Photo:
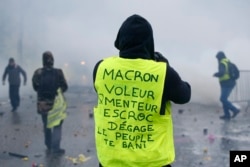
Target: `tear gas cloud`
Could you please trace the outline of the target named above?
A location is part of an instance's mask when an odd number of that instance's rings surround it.
[[[2,74],[9,57],[14,57],[17,63],[21,65],[27,72],[28,76],[28,85],[25,87],[21,87],[21,93],[34,93],[31,86],[31,78],[35,69],[42,66],[42,53],[48,49],[53,53],[55,60],[55,67],[62,68],[70,86],[75,85],[88,85],[92,86],[92,71],[95,64],[99,60],[112,55],[118,55],[119,51],[115,49],[114,43],[118,30],[125,19],[129,16],[136,13],[146,18],[151,24],[154,32],[155,50],[161,52],[169,61],[171,66],[175,68],[182,78],[190,83],[192,87],[192,101],[204,103],[217,103],[219,98],[219,87],[218,80],[212,77],[213,73],[217,71],[217,61],[214,55],[220,50],[224,51],[227,57],[237,64],[240,69],[249,69],[250,56],[250,24],[248,20],[250,4],[248,1],[229,1],[223,0],[219,2],[215,0],[203,2],[197,0],[185,1],[181,0],[175,1],[167,1],[163,0],[155,1],[114,1],[108,0],[104,1],[58,0],[52,1],[46,0],[42,1],[22,0],[24,1],[6,0],[1,0],[0,11],[0,20],[1,24],[0,31],[1,36],[0,61]],[[8,96],[8,87],[6,83],[5,87],[0,86],[1,97]]]

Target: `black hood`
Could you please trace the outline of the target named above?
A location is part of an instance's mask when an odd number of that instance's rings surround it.
[[[224,52],[220,51],[216,54],[216,58],[219,60],[220,60],[222,59],[227,57],[225,55]]]
[[[43,53],[43,66],[46,67],[53,67],[54,63],[54,59],[52,53],[49,51],[47,51]]]
[[[14,58],[9,58],[9,63],[8,64],[9,68],[14,68],[15,66],[15,62]]]
[[[138,15],[133,15],[129,17],[123,22],[123,23],[120,28],[115,41],[115,46],[120,52],[120,57],[127,58],[133,58],[154,59],[154,44],[152,27],[148,21],[142,17]]]
[[[9,58],[9,63],[15,63],[15,62],[14,58]]]

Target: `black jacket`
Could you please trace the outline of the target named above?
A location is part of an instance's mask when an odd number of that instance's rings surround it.
[[[156,61],[163,61],[168,62],[164,57],[158,58],[155,57],[153,33],[151,26],[145,19],[137,15],[133,15],[126,20],[122,25],[118,33],[117,37],[115,41],[115,47],[120,50],[119,56],[123,58],[134,59],[138,58],[149,59],[153,59]],[[165,82],[164,90],[162,99],[162,106],[165,106],[166,102],[170,100],[178,104],[183,104],[189,102],[191,97],[191,88],[189,84],[181,79],[181,78],[175,70],[168,63],[167,68]],[[95,82],[96,73],[99,65],[102,61],[101,59],[95,66],[93,72],[93,81]]]
[[[18,65],[16,64],[13,66],[8,65],[5,69],[2,79],[4,82],[8,74],[8,80],[10,85],[20,85],[21,81],[20,74],[23,75],[24,83],[26,83],[27,79],[26,72]]]
[[[44,67],[36,70],[32,78],[32,82],[33,88],[37,93],[38,97],[38,101],[48,100],[52,100],[53,101],[56,95],[58,87],[62,89],[62,92],[64,92],[67,90],[68,86],[64,77],[63,71],[61,69],[57,69],[52,67]],[[47,74],[51,74],[51,76],[44,76]]]

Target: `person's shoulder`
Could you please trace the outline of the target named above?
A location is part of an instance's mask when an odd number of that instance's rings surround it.
[[[52,68],[56,71],[58,72],[62,72],[64,71],[60,68]]]
[[[173,67],[168,64],[167,67],[167,76],[175,77],[179,77],[179,73],[176,71],[174,67]]]
[[[97,65],[104,61],[106,59],[102,59],[96,62],[98,63],[94,64]]]
[[[22,69],[22,68],[19,64],[15,64],[15,68]]]
[[[54,72],[55,70],[56,75],[62,76],[63,74],[63,70],[60,68],[53,68]]]
[[[35,70],[34,74],[39,75],[42,73],[43,69],[44,68],[39,68]]]
[[[94,75],[96,73],[98,68],[100,65],[104,60],[102,59],[103,60],[99,60],[95,65],[93,71]]]
[[[96,63],[94,68],[96,68],[105,60],[103,59],[101,60],[100,60]]]
[[[10,68],[10,66],[8,64],[5,68],[5,70],[11,69]]]

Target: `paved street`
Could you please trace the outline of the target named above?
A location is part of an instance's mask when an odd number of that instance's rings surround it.
[[[97,167],[98,163],[95,152],[94,131],[94,121],[91,116],[92,109],[96,102],[96,97],[94,91],[90,88],[70,88],[65,95],[68,102],[68,116],[63,125],[62,147],[66,150],[66,154],[60,157],[56,157],[46,154],[46,149],[43,140],[43,135],[41,118],[36,112],[36,96],[33,92],[22,94],[21,105],[16,113],[10,112],[11,108],[7,98],[0,98],[0,167],[31,167],[34,162],[41,166],[48,167],[69,167],[73,166],[92,167]],[[228,122],[223,121],[218,118],[222,113],[220,106],[209,106],[192,103],[184,105],[173,105],[173,114],[176,150],[176,160],[172,167],[182,167],[186,166],[191,167],[229,167],[229,150],[250,150],[250,111],[246,112],[242,111],[235,119]],[[24,159],[9,155],[9,153],[14,153],[24,155],[29,159]]]

